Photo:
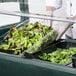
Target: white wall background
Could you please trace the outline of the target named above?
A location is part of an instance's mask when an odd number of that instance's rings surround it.
[[[15,23],[20,21],[20,17],[12,16],[11,16],[0,14],[0,26],[4,26],[10,24]],[[15,2],[3,2],[5,3],[0,3],[0,12],[1,10],[12,11],[20,11],[20,7],[18,1],[17,3]]]
[[[45,0],[28,0],[29,2],[29,12],[32,13],[45,14],[46,14],[45,4]],[[66,5],[65,0],[63,0],[63,3],[62,8],[59,9],[54,12],[54,16],[59,17],[65,17],[66,15],[65,8],[66,10]]]

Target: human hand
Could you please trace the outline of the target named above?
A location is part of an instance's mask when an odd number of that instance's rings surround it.
[[[76,19],[76,15],[75,16],[71,16],[67,18],[69,19]]]
[[[72,19],[76,19],[76,15],[72,17]]]
[[[46,10],[47,12],[51,11],[55,11],[57,9],[54,7],[50,6],[46,6]]]

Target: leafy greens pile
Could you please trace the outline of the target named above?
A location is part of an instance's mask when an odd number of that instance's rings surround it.
[[[0,49],[4,49],[5,51],[9,51],[8,50],[14,54],[17,55],[22,54],[20,53],[24,52],[25,49],[27,51],[25,52],[32,53],[36,50],[36,51],[40,49],[38,48],[40,48],[42,44],[44,44],[42,41],[38,42],[36,46],[32,49],[31,48],[29,52],[27,49],[28,49],[34,45],[35,43],[41,39],[47,34],[53,30],[52,28],[42,24],[38,22],[34,23],[29,23],[21,25],[21,27],[17,28],[14,26],[11,27],[8,33],[4,38],[5,42],[0,44]],[[48,36],[48,38],[46,38],[45,42],[49,41],[48,40],[48,39],[52,39],[53,38],[54,39],[55,34],[52,36]]]
[[[57,50],[50,53],[41,53],[43,54],[39,55],[39,58],[43,60],[47,60],[53,63],[63,64],[67,64],[73,61],[71,60],[70,55],[72,55],[76,53],[76,47],[72,47],[68,49],[65,49],[57,48]]]

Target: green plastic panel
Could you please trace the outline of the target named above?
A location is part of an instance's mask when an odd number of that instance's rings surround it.
[[[0,2],[17,2],[17,0],[0,0]]]
[[[6,54],[2,54],[1,52],[0,57],[0,75],[3,76],[76,76],[76,69],[67,67],[65,66],[55,64],[51,64],[51,63],[39,60],[33,59],[25,59],[18,57]]]
[[[25,13],[29,13],[29,12],[28,8],[29,10],[28,5],[28,0],[19,0],[20,4],[20,8],[21,12]],[[21,21],[23,21],[29,19],[28,17],[21,17]]]

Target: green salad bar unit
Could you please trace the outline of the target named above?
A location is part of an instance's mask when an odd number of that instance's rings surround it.
[[[53,64],[49,62],[44,61],[36,59],[29,59],[25,58],[25,59],[10,55],[6,54],[4,54],[0,53],[0,75],[2,76],[6,76],[4,75],[9,76],[76,76],[76,69],[68,67],[68,66],[59,65],[57,64]]]
[[[18,25],[11,28],[11,25],[7,25],[2,27],[0,27],[0,76],[76,76],[76,69],[72,64],[72,58],[70,56],[74,54],[75,54],[76,48],[76,40],[63,40],[61,39],[57,41],[54,41],[57,34],[54,30],[52,33],[50,33],[52,29],[51,27],[43,26],[42,28],[42,24],[38,22],[29,24],[31,23],[26,24],[26,25],[24,23],[29,21],[29,18],[27,17],[21,17],[21,22],[12,24],[13,25]],[[13,0],[13,2],[21,1],[24,3],[20,3],[20,8],[22,13],[23,12],[28,13],[28,4],[27,6],[28,0]],[[9,2],[12,0],[0,0],[0,2]],[[25,25],[26,26],[24,26],[19,29],[19,28],[21,25]],[[25,39],[25,35],[27,36]],[[70,51],[70,52],[67,51],[71,50]],[[27,40],[27,45],[26,43]],[[37,43],[35,42],[38,41]],[[14,32],[11,32],[12,31]],[[53,41],[55,42],[52,42]]]

